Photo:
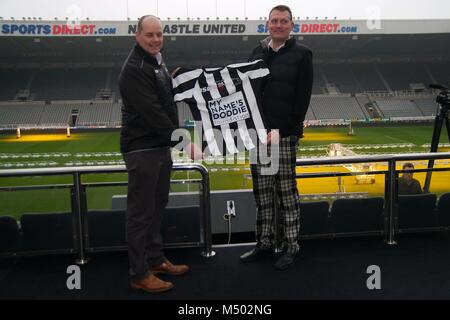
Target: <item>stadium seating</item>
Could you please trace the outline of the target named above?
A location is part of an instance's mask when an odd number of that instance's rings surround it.
[[[14,252],[18,249],[19,241],[20,236],[19,229],[17,222],[12,216],[0,216],[0,253]]]
[[[331,221],[334,233],[345,233],[362,232],[377,231],[381,232],[383,229],[383,213],[384,199],[380,197],[371,197],[373,198],[355,199],[338,199],[333,202],[331,209]]]
[[[423,115],[419,109],[416,104],[409,100],[401,99],[377,99],[376,102],[377,105],[384,115],[384,116],[388,118],[393,117],[422,117]]]
[[[121,210],[97,210],[88,212],[88,236],[89,242],[88,247],[92,249],[96,249],[104,247],[119,247],[126,246],[125,229],[125,211]],[[200,210],[198,206],[187,206],[185,207],[168,207],[165,212],[161,228],[164,244],[169,245],[174,244],[193,243],[200,242],[200,218],[199,214]]]
[[[109,119],[111,118],[112,108],[112,101],[98,101],[90,103],[79,107],[79,116],[77,122],[77,126],[102,125],[109,125]]]
[[[16,94],[20,90],[26,89],[29,82],[36,70],[28,69],[1,69],[0,84],[0,101],[9,101],[14,99]]]
[[[98,247],[105,247],[124,246],[126,245],[125,232],[125,212],[122,210],[104,210],[100,211],[88,211],[88,228],[89,242],[88,246],[91,248]]]
[[[338,89],[340,93],[349,93],[362,92],[361,88],[358,84],[351,70],[351,66],[346,63],[340,63],[336,64],[327,64],[323,66],[324,71],[328,81],[331,83],[335,84]]]
[[[359,88],[361,88],[363,92],[366,91],[382,91],[384,92],[388,90],[381,80],[375,67],[375,65],[366,63],[362,64],[351,64],[351,70],[352,70]]]
[[[328,96],[322,95],[320,96],[313,96],[311,99],[311,103],[310,107],[314,113],[317,119],[365,119],[366,117],[358,103],[354,97],[346,96],[348,97],[336,96]]]
[[[111,111],[111,116],[109,120],[110,125],[113,126],[117,126],[121,124],[121,105],[118,103],[113,103]]]
[[[192,243],[200,242],[200,208],[197,206],[184,206],[182,207],[167,207],[162,224],[162,233],[165,244],[169,245],[173,244]]]
[[[410,195],[398,195],[398,220],[399,232],[404,232],[408,229],[417,228],[427,228],[436,226],[436,214],[435,210],[436,206],[436,195],[431,193],[426,194]]]
[[[44,100],[65,100],[78,99],[82,100],[87,99],[94,99],[98,90],[104,87],[107,80],[107,75],[110,69],[104,68],[97,68],[93,69],[87,68],[72,68],[68,69],[45,69],[38,72],[31,85],[31,89],[35,94],[35,99]]]
[[[385,80],[386,80],[391,90],[395,91],[400,90],[405,90],[410,89],[410,83],[429,83],[430,80],[426,73],[424,67],[418,64],[403,62],[398,63],[392,63],[378,64],[378,67]]]
[[[314,78],[312,93],[315,94],[321,94],[325,93],[325,89],[326,85],[322,77],[321,65],[315,65],[313,70],[314,74],[313,76]]]
[[[327,201],[320,201],[316,202],[300,202],[300,236],[310,235],[327,234],[331,233],[331,227],[329,215],[329,205]]]
[[[62,213],[27,213],[21,216],[20,222],[22,234],[22,250],[27,251],[44,250],[74,249],[73,236],[73,226],[72,221],[73,215],[69,212],[64,212]]]
[[[449,70],[448,63],[444,62],[433,62],[435,63],[430,63],[426,64],[426,66],[432,75],[434,79],[429,79],[434,82],[446,85],[450,85],[450,74]]]
[[[439,225],[442,226],[449,227],[450,225],[450,193],[446,193],[442,195],[441,195],[439,199],[437,207],[439,216]]]
[[[43,128],[62,127],[71,124],[71,110],[79,109],[76,126],[99,126],[116,127],[121,125],[120,104],[115,99],[119,98],[118,79],[120,71],[117,64],[93,66],[88,64],[78,66],[72,65],[57,64],[51,67],[38,68],[8,69],[2,70],[0,101],[0,128],[32,127]],[[423,83],[425,88],[428,82],[450,83],[447,62],[431,62],[427,64],[416,62],[382,63],[364,62],[350,62],[344,59],[336,59],[328,62],[322,61],[315,63],[314,68],[313,96],[311,106],[306,115],[306,120],[363,119],[374,117],[415,117],[432,116],[437,112],[433,96],[424,97],[412,95],[405,99],[388,97],[376,99],[375,110],[380,112],[368,113],[366,106],[371,100],[365,93],[370,94],[392,90],[411,90],[412,83]],[[27,101],[4,103],[17,98],[20,91],[30,92],[22,98]],[[180,116],[180,125],[190,116],[181,111]],[[101,94],[102,90],[112,95],[106,100]]]
[[[22,126],[31,127],[36,127],[43,112],[44,108],[44,102],[8,102],[0,104],[0,126],[4,128],[14,128]]]
[[[435,116],[437,112],[437,105],[435,101],[435,97],[434,96],[430,96],[428,97],[419,97],[414,99],[414,101],[424,116]]]

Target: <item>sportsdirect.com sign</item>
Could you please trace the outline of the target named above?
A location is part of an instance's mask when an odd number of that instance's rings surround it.
[[[98,27],[94,24],[51,24],[1,24],[1,33],[4,35],[45,35],[49,36],[74,35],[117,35],[117,27]]]
[[[320,34],[338,35],[345,34],[388,34],[443,33],[450,31],[450,20],[408,20],[396,21],[392,20],[380,21],[353,20],[349,21],[321,21],[295,21],[292,33],[297,35]],[[58,36],[75,36],[79,37],[100,36],[133,36],[137,30],[137,22],[123,21],[62,21],[26,21],[22,22],[14,21],[1,21],[0,26],[0,36],[29,36],[33,37]],[[163,34],[173,36],[249,35],[267,35],[268,31],[265,22],[261,21],[181,21],[163,21]]]
[[[6,23],[1,25],[1,35],[22,36],[92,36],[102,35],[113,36],[134,35],[137,29],[137,25],[133,24],[126,25],[126,33],[121,23],[116,26],[99,26],[94,23],[80,23],[76,24],[66,23],[44,24],[10,24]],[[258,34],[267,33],[267,27],[263,24],[257,25],[256,30],[243,23],[173,23],[164,25],[163,30],[164,34],[171,35],[234,35]],[[294,24],[293,33],[358,33],[358,26],[345,26],[338,23],[331,24],[317,23]]]
[[[303,23],[301,24],[294,24],[293,33],[311,33],[309,34],[318,33],[358,33],[358,27],[353,25],[343,25],[339,23]],[[259,24],[257,31],[259,33],[267,33],[268,31],[267,26],[263,24]]]

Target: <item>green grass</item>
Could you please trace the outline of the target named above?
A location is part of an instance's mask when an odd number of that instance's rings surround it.
[[[64,137],[65,132],[60,132],[59,136],[64,138],[54,141],[39,141],[39,136],[33,141],[26,142],[27,132],[22,132],[22,139],[15,139],[15,135],[0,133],[0,169],[27,168],[27,162],[54,162],[54,166],[65,166],[65,163],[111,161],[118,161],[122,160],[119,150],[119,131],[96,131],[94,132],[74,132],[71,138]],[[326,146],[332,143],[341,143],[345,145],[363,145],[400,144],[409,143],[415,146],[404,148],[365,149],[363,153],[380,153],[421,152],[428,151],[429,147],[421,146],[431,142],[432,125],[420,126],[382,127],[354,127],[354,136],[347,136],[348,128],[306,128],[305,137],[300,144],[300,148],[308,148],[318,146]],[[0,192],[0,215],[10,215],[19,216],[25,212],[70,211],[70,194],[68,190],[51,190],[8,192]],[[251,188],[251,182],[244,176],[249,174],[248,165],[240,165],[240,170],[235,172],[232,168],[236,165],[219,164],[207,165],[210,170],[210,184],[212,190],[223,190]],[[126,194],[126,187],[110,187],[106,188],[88,188],[88,208],[93,209],[106,209],[111,208],[111,198],[113,194]],[[71,177],[50,177],[0,178],[0,187],[10,186],[33,185],[66,184],[73,182]],[[126,181],[126,174],[103,174],[101,175],[89,175],[84,178],[83,182],[95,182]],[[185,185],[172,185],[172,191],[198,190],[198,186],[190,183],[189,188]],[[298,156],[312,156],[325,155],[325,151],[307,151],[299,151]],[[187,179],[187,172],[174,172],[173,179]],[[446,131],[443,130],[440,142],[447,142]],[[189,178],[200,178],[198,173],[189,173]],[[97,153],[111,153],[108,157]],[[226,167],[230,171],[222,171]],[[44,153],[49,156],[43,157]]]

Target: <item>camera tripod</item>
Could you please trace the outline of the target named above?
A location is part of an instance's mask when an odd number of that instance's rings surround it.
[[[440,137],[443,124],[445,123],[447,131],[449,141],[450,143],[450,128],[449,115],[450,103],[448,95],[449,93],[449,89],[443,85],[431,84],[430,88],[441,90],[441,91],[436,98],[436,101],[439,107],[438,111],[436,115],[434,125],[431,145],[430,152],[437,152]],[[434,160],[429,160],[428,165],[428,169],[423,189],[426,194],[429,190],[430,183],[431,181],[432,169],[434,165]]]

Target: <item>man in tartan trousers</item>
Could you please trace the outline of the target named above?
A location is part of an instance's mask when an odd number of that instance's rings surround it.
[[[279,163],[279,169],[276,173],[265,174],[268,165],[261,164],[258,160],[257,164],[251,164],[251,170],[253,181],[253,191],[257,207],[256,228],[256,247],[250,251],[243,254],[239,259],[243,262],[250,262],[255,261],[265,254],[270,253],[276,244],[273,243],[274,222],[274,196],[276,191],[279,197],[283,224],[283,253],[275,262],[274,267],[279,270],[284,270],[292,266],[299,250],[300,210],[296,179],[296,153],[299,138],[303,135],[303,124],[310,101],[313,79],[312,53],[310,49],[302,45],[294,38],[289,36],[293,28],[292,13],[289,7],[280,4],[270,10],[269,19],[267,25],[270,36],[263,40],[253,51],[249,60],[263,59],[271,72],[263,87],[262,104],[262,113],[268,130],[279,130],[279,144],[278,155],[271,154],[271,159],[276,156]],[[272,131],[268,137],[268,141],[274,143],[275,136]]]

